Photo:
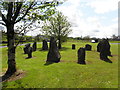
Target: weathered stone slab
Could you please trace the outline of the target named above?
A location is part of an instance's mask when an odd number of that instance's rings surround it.
[[[42,46],[42,50],[48,50],[48,45],[46,40],[43,40]]]
[[[85,59],[85,54],[86,56],[85,49],[86,48],[82,48],[78,49],[78,63],[81,64],[86,64]]]
[[[47,57],[47,61],[49,62],[53,62],[57,63],[60,62],[61,55],[60,54],[58,49],[57,44],[54,37],[51,37],[50,42],[50,46],[49,51]]]
[[[33,49],[34,48],[30,47],[28,49],[28,58],[32,58],[32,53]]]
[[[24,50],[24,54],[28,54],[28,48],[30,47],[30,43],[29,43],[25,45]]]
[[[36,52],[37,46],[37,42],[34,42],[32,46],[34,52],[35,50]]]
[[[91,45],[87,44],[85,46],[85,50],[91,51],[92,47]]]
[[[75,44],[72,44],[72,49],[75,49]]]
[[[96,50],[100,52],[100,59],[103,60],[109,60],[107,56],[112,56],[111,53],[110,49],[110,45],[107,39],[103,39],[99,44],[97,47],[99,48]]]

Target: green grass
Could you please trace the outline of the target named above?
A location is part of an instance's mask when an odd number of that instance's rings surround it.
[[[44,65],[46,60],[48,51],[40,51],[41,45],[42,44],[38,44],[38,50],[35,52],[33,52],[33,58],[29,59],[26,59],[24,58],[28,56],[23,54],[23,46],[21,46],[17,47],[16,53],[16,57],[17,69],[20,70],[24,71],[25,74],[23,78],[13,81],[3,82],[3,88],[117,88],[118,86],[118,45],[111,44],[111,51],[114,56],[113,57],[109,57],[110,59],[113,63],[108,63],[100,60],[99,58],[99,54],[100,53],[96,52],[96,48],[97,44],[95,43],[91,43],[83,42],[85,43],[79,42],[65,42],[67,43],[63,43],[63,48],[64,49],[60,50],[61,58],[61,62],[59,63],[55,63],[48,65]],[[86,61],[87,65],[83,65],[77,64],[77,52],[78,48],[83,47],[86,45],[84,44],[88,44],[92,45],[92,51],[86,51]],[[3,48],[2,51],[2,68],[3,72],[5,72],[7,67],[7,48]],[[72,43],[76,44],[76,50],[72,50],[71,47]]]

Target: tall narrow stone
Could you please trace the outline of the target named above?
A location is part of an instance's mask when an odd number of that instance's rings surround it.
[[[97,46],[97,52],[100,52],[101,45],[101,41],[100,41]]]
[[[32,58],[32,53],[33,49],[34,48],[30,47],[28,49],[28,58]]]
[[[30,43],[29,43],[25,45],[24,50],[24,54],[28,54],[28,48],[30,47]]]
[[[42,50],[48,50],[48,45],[46,40],[43,40],[42,46]]]
[[[54,37],[51,37],[50,42],[50,46],[49,51],[47,57],[47,61],[49,62],[53,62],[57,63],[60,62],[61,55],[60,54],[58,49],[57,44]]]
[[[32,46],[34,52],[35,50],[36,52],[37,47],[37,43],[35,41]]]
[[[85,59],[85,54],[86,56],[85,52],[85,48],[81,48],[79,49],[78,50],[78,64],[86,64]]]

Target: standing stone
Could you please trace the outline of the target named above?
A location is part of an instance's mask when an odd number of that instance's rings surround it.
[[[60,54],[58,49],[57,44],[54,37],[51,37],[50,42],[50,46],[49,51],[47,57],[47,61],[49,62],[53,62],[57,63],[60,62],[61,55]]]
[[[85,54],[86,56],[85,52],[85,48],[82,48],[78,49],[78,63],[81,64],[86,64],[85,59]]]
[[[48,45],[46,40],[43,40],[42,50],[48,50]]]
[[[35,50],[36,52],[37,47],[37,43],[35,41],[32,46],[34,52]]]
[[[98,39],[95,39],[95,43],[98,43]]]
[[[75,44],[72,44],[72,49],[75,49]]]
[[[109,60],[107,56],[112,56],[110,50],[110,45],[107,39],[103,39],[100,43],[100,47],[98,51],[100,51],[100,59],[103,60]]]
[[[100,41],[97,46],[97,52],[100,52],[101,45],[101,41]]]
[[[28,58],[32,58],[32,53],[33,49],[34,48],[30,47],[28,49]]]
[[[85,46],[85,50],[91,51],[92,47],[91,45],[87,44]]]
[[[28,54],[28,48],[30,47],[30,43],[29,43],[25,45],[24,50],[24,54]]]

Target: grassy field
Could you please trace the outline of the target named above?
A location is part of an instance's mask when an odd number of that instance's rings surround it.
[[[93,43],[83,42],[85,43],[79,42],[65,42],[67,43],[63,43],[63,48],[64,49],[60,50],[61,58],[61,62],[48,65],[44,65],[46,60],[48,51],[40,51],[41,47],[41,43],[37,45],[38,49],[36,52],[33,52],[33,58],[29,59],[24,59],[28,56],[23,54],[23,46],[21,46],[17,47],[16,54],[16,58],[17,68],[20,73],[21,71],[21,75],[19,75],[6,82],[3,82],[3,88],[117,88],[118,86],[118,45],[116,44],[111,44],[111,50],[113,57],[109,57],[110,59],[113,63],[108,63],[103,61],[99,59],[99,54],[96,50],[97,43]],[[83,65],[77,64],[77,51],[80,47],[84,47],[86,43],[92,45],[92,51],[86,51],[86,65]],[[3,73],[2,73],[3,75],[7,68],[7,48],[3,48],[2,51],[2,69]],[[72,44],[76,44],[76,50],[72,50],[71,47]]]

